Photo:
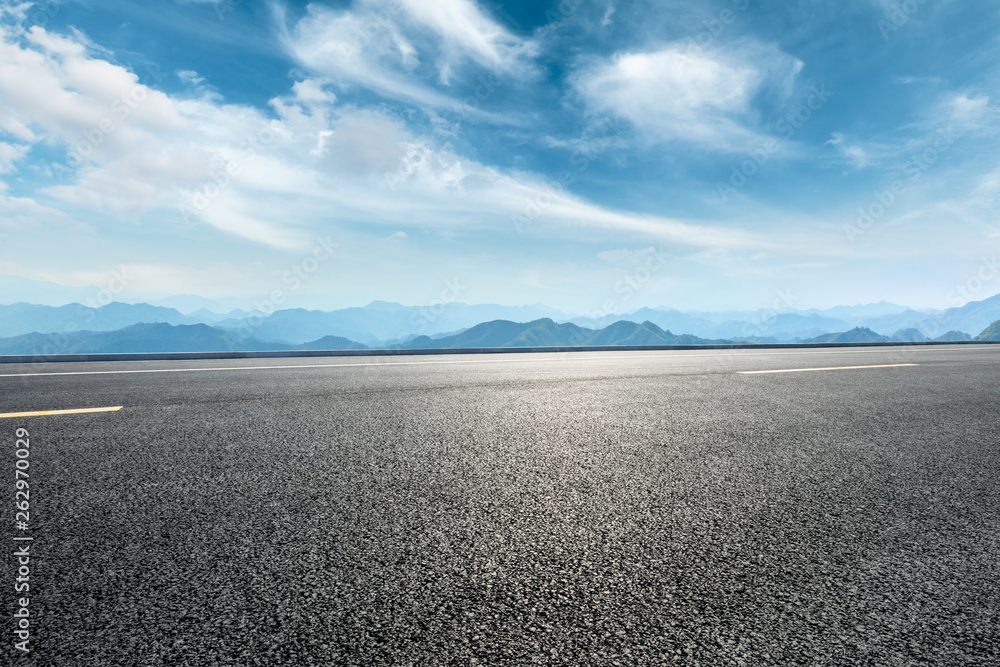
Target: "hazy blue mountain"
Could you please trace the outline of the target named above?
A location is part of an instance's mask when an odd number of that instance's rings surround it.
[[[557,324],[551,319],[545,318],[527,323],[498,320],[478,324],[459,334],[435,339],[424,336],[413,340],[403,347],[415,349],[430,349],[484,347],[508,347],[568,345],[581,345],[585,343],[569,343],[563,341],[574,340],[586,340],[593,332],[571,323]]]
[[[845,343],[868,342],[891,342],[889,337],[878,334],[870,329],[862,327],[858,327],[846,332],[832,333],[801,341],[804,343]]]
[[[650,321],[646,321],[641,324],[629,321],[619,321],[596,332],[587,341],[587,345],[653,345],[668,344],[663,342],[669,334]]]
[[[173,309],[140,304],[114,302],[99,308],[90,308],[77,303],[56,307],[23,303],[0,305],[0,337],[8,337],[32,332],[45,333],[61,333],[84,330],[93,331],[114,331],[133,324],[142,323],[191,324],[198,323]]]
[[[572,322],[581,326],[592,328],[605,327],[617,321],[640,322],[650,322],[663,329],[685,332],[701,336],[715,336],[717,325],[710,320],[671,309],[640,308],[621,316],[607,316],[598,320],[582,318],[573,318]]]
[[[498,320],[478,324],[459,334],[435,339],[427,337],[415,339],[405,346],[411,348],[421,347],[434,348],[479,347],[495,347],[514,346],[512,342],[521,339],[516,346],[584,344],[562,342],[575,339],[582,340],[588,339],[592,332],[570,323],[557,324],[550,319],[546,318],[526,323]]]
[[[423,307],[412,307],[390,302],[376,301],[364,307],[349,308],[332,311],[289,309],[277,311],[254,327],[254,335],[261,338],[294,344],[309,341],[326,334],[337,335],[373,345],[383,341],[404,339],[413,335],[433,335],[438,333],[465,329],[486,321],[501,319],[529,321],[544,317],[565,317],[565,313],[543,306],[528,306],[472,305],[457,303]],[[236,329],[245,323],[241,319],[231,318],[217,322],[218,326]]]
[[[557,324],[550,319],[546,318],[516,326],[522,327],[522,331],[513,339],[503,342],[499,346],[510,347],[552,346],[561,345],[582,345],[584,340],[589,339],[590,331],[570,323]],[[465,334],[459,334],[460,338]],[[449,339],[438,339],[444,341]]]
[[[909,308],[884,301],[876,303],[851,306],[841,306],[820,310],[808,310],[803,313],[814,314],[847,322],[853,326],[867,319],[902,313]]]
[[[252,301],[251,299],[230,297],[218,299],[212,299],[190,294],[183,294],[147,302],[152,305],[175,309],[185,315],[193,315],[198,311],[205,311],[216,317],[220,314],[236,310],[248,314],[245,310]]]
[[[831,334],[824,329],[814,329],[812,330],[804,331],[797,336],[790,338],[783,336],[779,342],[790,342],[795,343],[808,341],[810,339],[821,336]],[[839,335],[839,332],[835,332],[831,335]]]
[[[968,341],[973,340],[973,337],[964,332],[956,331],[950,331],[934,339],[934,341],[941,342],[951,342]]]
[[[922,319],[928,318],[928,314],[883,301],[879,303],[837,307],[823,310],[787,310],[723,311],[717,312],[697,311],[685,312],[669,308],[641,308],[623,315],[608,315],[601,318],[576,317],[565,320],[586,328],[602,328],[619,321],[648,321],[668,331],[678,331],[708,339],[770,339],[781,342],[794,341],[831,332],[842,332],[859,325],[864,318],[882,318],[899,324],[894,327],[884,326],[874,329],[893,331],[905,328]],[[502,318],[523,321],[516,318]]]
[[[1000,341],[1000,320],[997,320],[984,329],[976,338],[976,340],[985,341]]]
[[[940,329],[957,330],[972,334],[982,331],[1000,318],[1000,293],[989,298],[979,301],[972,301],[961,307],[945,310],[941,317],[934,320]]]
[[[816,314],[784,313],[772,314],[765,313],[757,316],[759,319],[746,322],[727,322],[720,326],[717,335],[722,337],[745,336],[753,335],[774,337],[783,340],[793,340],[813,335],[818,331],[827,332],[848,329],[849,325],[842,320],[826,317]]]
[[[935,338],[949,331],[959,331],[971,334],[981,331],[991,323],[1000,318],[1000,293],[983,300],[970,302],[962,306],[941,311],[923,312],[910,309],[895,315],[889,315],[864,320],[862,324],[881,333],[909,328],[916,328],[930,338]]]
[[[862,327],[857,327],[838,336],[834,341],[839,343],[850,342],[891,342],[889,337],[877,333],[868,328]]]
[[[897,330],[890,338],[893,342],[922,342],[927,341],[930,339],[918,329],[913,328]]]
[[[908,309],[903,312],[864,319],[858,324],[887,335],[891,332],[910,329],[917,329],[926,336],[934,332],[929,331],[926,323],[931,317],[929,313]]]
[[[835,332],[833,333],[827,333],[804,339],[798,342],[811,344],[816,343],[831,343],[836,342],[836,338],[840,336],[844,332]]]
[[[253,338],[238,338],[225,330],[203,324],[185,325],[173,325],[162,323],[136,324],[114,331],[81,331],[64,334],[47,334],[33,333],[0,339],[0,354],[33,354],[38,355],[108,353],[195,352],[274,350],[317,350],[364,349],[364,346],[346,339],[330,336],[298,346],[291,346],[273,343]]]
[[[965,332],[953,330],[931,339],[918,329],[913,328],[898,331],[891,336],[891,340],[899,342],[922,342],[931,340],[941,342],[951,342],[972,340],[972,336]]]
[[[363,309],[358,308],[345,311],[322,311],[299,309],[288,309],[276,311],[267,318],[230,318],[217,322],[216,326],[267,340],[271,340],[291,345],[303,343],[329,335],[338,336],[368,343],[378,342],[379,336],[370,333],[371,329],[382,331],[386,326],[386,319],[377,315],[370,315],[366,318]],[[402,329],[395,329],[393,333],[400,333]]]
[[[136,324],[113,331],[99,331],[87,330],[64,334],[42,334],[34,333],[0,340],[0,354],[37,354],[42,355],[59,354],[220,351],[263,349],[270,349],[266,343],[253,339],[241,340],[230,337],[224,331],[202,324],[176,326],[163,323]]]
[[[592,328],[605,327],[617,321],[648,321],[667,331],[678,331],[704,338],[726,339],[770,338],[782,342],[791,341],[832,331],[842,331],[851,327],[847,322],[818,315],[795,312],[777,313],[773,311],[762,311],[730,312],[727,319],[714,321],[706,313],[692,314],[670,309],[643,308],[622,316],[607,316],[598,320],[575,318],[570,321],[581,326]]]
[[[691,345],[718,342],[687,335],[677,336],[648,321],[641,324],[628,321],[620,321],[598,330],[584,328],[571,323],[557,323],[547,317],[532,322],[522,323],[501,320],[483,323],[457,335],[434,340],[425,336],[412,340],[403,347],[433,349],[483,347],[570,346],[608,345]]]
[[[841,306],[825,309],[810,309],[798,310],[790,307],[779,299],[771,309],[716,311],[684,311],[687,315],[720,324],[731,321],[757,321],[766,320],[777,314],[796,314],[804,316],[816,315],[822,317],[850,323],[854,323],[864,318],[868,318],[894,314],[904,311],[907,307],[883,301],[877,303],[847,306]]]
[[[218,313],[205,309],[200,309],[195,311],[187,313],[188,317],[201,323],[210,324],[216,324],[228,319],[235,320],[246,318],[251,314],[244,310],[237,309],[224,313]]]
[[[430,336],[421,336],[411,335],[398,339],[381,341],[379,347],[391,348],[404,347],[411,341],[418,338],[428,338],[432,340],[456,335],[468,329],[461,329],[454,331],[437,333]]]
[[[345,338],[336,336],[325,336],[319,339],[290,347],[289,349],[298,350],[351,350],[368,349],[367,346]]]

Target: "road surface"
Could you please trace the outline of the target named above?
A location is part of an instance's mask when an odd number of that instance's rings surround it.
[[[30,655],[14,649],[15,635],[4,631],[9,664],[66,665],[785,665],[1000,665],[1000,346],[594,353],[0,365],[0,414],[110,407],[120,411],[0,417],[6,499],[14,497],[16,428],[30,433],[30,528],[18,531],[9,501],[4,514],[8,548],[2,567],[6,627],[14,628],[17,536],[30,536]]]

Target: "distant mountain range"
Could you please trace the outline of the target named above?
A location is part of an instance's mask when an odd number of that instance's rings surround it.
[[[337,336],[327,336],[306,344],[291,346],[249,338],[240,338],[226,330],[202,324],[188,325],[174,325],[162,323],[132,325],[110,332],[80,331],[64,334],[47,334],[33,333],[0,339],[0,355],[38,355],[43,356],[59,354],[187,352],[286,350],[335,350],[366,349],[364,345]]]
[[[338,336],[326,336],[304,344],[290,345],[236,336],[232,331],[203,324],[177,325],[156,323],[132,325],[112,332],[79,331],[66,334],[47,334],[33,333],[0,339],[0,355],[38,355],[106,353],[245,351],[260,350],[341,350],[366,349],[365,345]],[[525,323],[498,320],[480,324],[456,335],[434,339],[424,336],[391,347],[409,349],[435,349],[481,347],[574,346],[596,345],[692,345],[716,342],[687,335],[677,336],[650,323],[618,322],[602,330],[586,329],[570,323],[558,324],[547,318]]]
[[[569,319],[565,313],[543,306],[526,306],[472,305],[453,303],[436,307],[409,307],[394,303],[376,301],[364,307],[327,311],[296,309],[279,310],[266,317],[239,310],[220,315],[203,309],[185,315],[173,308],[143,304],[112,303],[95,309],[76,303],[58,307],[21,303],[0,306],[0,337],[9,337],[32,332],[53,333],[84,330],[93,331],[113,331],[132,324],[146,323],[189,324],[207,324],[231,330],[238,335],[290,345],[302,344],[327,335],[340,336],[371,345],[401,342],[419,335],[433,336],[460,331],[485,321],[500,319],[529,321],[544,317]]]
[[[80,331],[63,334],[47,334],[33,333],[0,339],[0,355],[29,355],[48,356],[62,354],[256,351],[321,350],[363,350],[368,346],[341,337],[328,335],[303,344],[291,345],[238,336],[230,330],[203,324],[179,325],[153,323],[132,325],[110,332]],[[726,344],[734,341],[704,339],[687,334],[676,335],[647,321],[640,324],[621,320],[601,329],[590,329],[570,323],[557,323],[548,317],[525,323],[498,320],[482,323],[458,334],[436,338],[422,336],[388,347],[399,349],[440,349],[502,347],[681,345]],[[901,339],[883,336],[865,328],[856,328],[846,332],[825,334],[802,342],[809,343],[888,342]],[[981,340],[1000,340],[1000,320],[984,331]],[[969,340],[970,336],[957,332],[938,340]]]
[[[278,310],[266,317],[236,309],[221,314],[202,307],[185,313],[162,305],[113,303],[96,309],[77,304],[56,307],[23,303],[0,305],[0,338],[35,332],[112,331],[134,324],[163,323],[177,325],[206,324],[236,331],[240,336],[295,346],[330,334],[372,346],[403,344],[417,336],[439,337],[458,333],[482,323],[497,320],[528,322],[544,318],[597,330],[619,321],[650,322],[661,329],[706,339],[743,340],[753,342],[796,342],[864,326],[880,335],[892,337],[899,331],[916,330],[929,340],[955,330],[974,337],[1000,316],[1000,294],[988,299],[941,311],[923,312],[884,302],[859,306],[846,306],[825,310],[686,312],[664,308],[641,308],[623,315],[609,315],[595,319],[574,315],[541,305],[524,306],[476,305],[453,303],[418,308],[378,300],[363,307],[326,311],[295,309]],[[189,306],[203,305],[194,297],[175,298]]]
[[[417,336],[453,332],[471,327],[485,321],[504,319],[523,322],[545,317],[567,317],[559,311],[542,306],[526,306],[472,305],[452,303],[435,307],[408,307],[395,303],[376,301],[364,307],[327,311],[291,309],[277,311],[253,327],[254,336],[292,344],[305,342],[321,335],[331,334],[346,337],[372,345],[401,342]],[[244,328],[247,322],[246,318],[233,318],[216,322],[217,326],[236,329]]]
[[[0,337],[7,337],[30,333],[64,333],[83,330],[94,331],[113,331],[135,324],[165,323],[170,324],[196,324],[201,323],[196,319],[185,316],[173,309],[141,304],[136,305],[114,302],[99,308],[89,308],[80,304],[72,304],[56,307],[22,303],[10,305],[0,305]]]
[[[847,306],[824,310],[756,311],[717,313],[695,313],[666,309],[643,308],[621,317],[613,316],[599,323],[604,326],[614,319],[647,320],[665,329],[687,333],[705,338],[754,339],[764,342],[799,342],[830,333],[845,332],[858,327],[868,328],[880,335],[891,337],[900,330],[915,329],[929,341],[956,330],[974,336],[1000,317],[1000,294],[981,301],[971,302],[960,307],[937,311],[919,311],[884,302],[860,306]],[[587,320],[575,317],[574,323],[585,325]]]
[[[456,335],[434,339],[424,336],[413,339],[400,347],[423,349],[486,347],[575,346],[668,345],[694,345],[720,342],[687,335],[675,335],[648,321],[639,324],[629,321],[619,321],[599,330],[584,328],[572,323],[557,323],[547,317],[532,322],[521,323],[499,320],[480,324]]]
[[[917,329],[900,330],[890,337],[878,334],[866,327],[857,327],[847,332],[831,333],[800,341],[802,343],[849,343],[872,342],[926,342],[932,340],[936,342],[957,342],[973,340],[971,336],[963,332],[955,331],[948,332],[934,339],[930,339]]]
[[[364,307],[327,311],[284,309],[265,316],[236,309],[221,314],[201,307],[186,313],[163,305],[112,303],[95,309],[79,304],[52,306],[23,303],[0,305],[0,354],[18,354],[48,346],[67,351],[268,350],[377,348],[429,348],[543,345],[678,345],[717,342],[749,342],[753,343],[883,341],[970,340],[1000,318],[1000,294],[984,300],[942,311],[922,312],[887,303],[837,307],[829,310],[686,312],[665,308],[642,308],[627,314],[588,319],[539,305],[528,306],[472,305],[454,303],[425,307],[411,307],[378,300]],[[177,297],[172,300],[190,307],[209,305],[197,297]]]

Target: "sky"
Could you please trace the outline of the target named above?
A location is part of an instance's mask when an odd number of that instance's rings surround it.
[[[0,1],[0,279],[0,285],[55,283],[123,301],[151,301],[182,293],[246,305],[332,309],[383,300],[419,306],[439,302],[542,304],[580,314],[620,313],[644,306],[699,310],[832,307],[884,300],[920,308],[956,307],[1000,292],[1000,98],[1000,4],[954,0],[710,0],[513,2],[458,0],[357,0],[342,2],[52,0],[35,3]],[[22,300],[9,286],[0,303]]]

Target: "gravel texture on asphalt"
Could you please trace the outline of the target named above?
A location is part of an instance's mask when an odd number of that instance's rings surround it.
[[[0,419],[6,498],[13,495],[14,429],[27,428],[31,436],[32,653],[21,657],[6,631],[5,664],[64,665],[974,665],[1000,665],[1000,348],[939,348],[837,351],[621,353],[353,359],[103,363],[4,367],[3,373],[277,366],[253,370],[0,377],[0,412],[123,405],[117,413]],[[918,366],[745,376],[737,371],[915,362]],[[15,560],[8,554],[2,561],[5,627],[13,628]],[[12,536],[13,510],[7,502],[5,531]]]

